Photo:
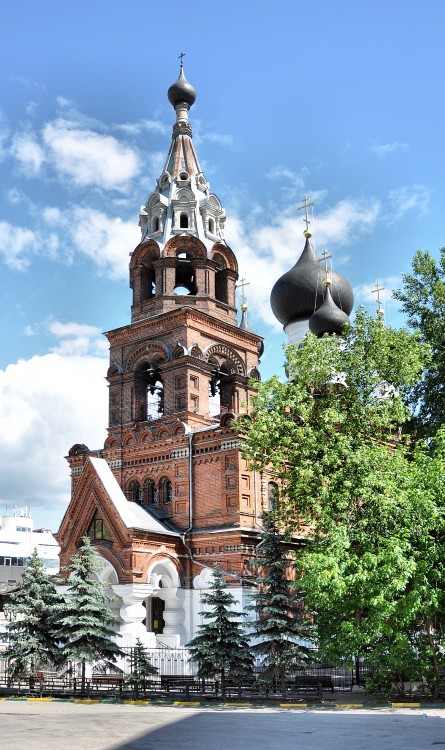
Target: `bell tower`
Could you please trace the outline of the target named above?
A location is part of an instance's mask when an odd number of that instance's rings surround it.
[[[130,265],[130,283],[133,293],[130,326],[109,332],[111,362],[108,377],[110,388],[109,434],[118,438],[130,424],[151,428],[154,422],[178,420],[191,429],[213,424],[221,414],[239,413],[248,407],[251,391],[249,379],[258,377],[258,359],[262,340],[244,326],[238,326],[235,299],[235,288],[238,277],[237,259],[224,240],[225,212],[218,197],[212,192],[199,163],[192,139],[192,131],[187,115],[196,98],[195,88],[185,79],[182,62],[179,78],[169,89],[168,97],[176,112],[171,144],[164,168],[155,187],[140,211],[141,242],[132,253]]]
[[[106,333],[110,345],[108,434],[104,447],[93,451],[80,442],[71,447],[67,459],[71,469],[72,497],[59,531],[62,566],[72,556],[85,533],[91,538],[115,593],[121,600],[122,632],[129,646],[138,637],[148,643],[185,644],[193,635],[199,609],[199,588],[207,588],[211,569],[217,563],[227,574],[242,606],[253,571],[249,564],[259,539],[262,511],[271,506],[276,487],[272,477],[250,470],[240,452],[241,437],[232,418],[249,409],[263,346],[261,337],[249,330],[244,295],[238,322],[235,295],[238,273],[237,258],[224,239],[225,212],[201,168],[193,142],[188,115],[197,95],[194,88],[186,79],[181,61],[179,77],[167,93],[175,112],[171,144],[161,173],[140,212],[141,241],[131,254],[129,273],[132,299],[130,323]],[[161,619],[152,617],[155,598],[165,603]],[[149,632],[155,618],[158,624],[156,632]],[[143,616],[147,625],[145,635],[141,631]]]

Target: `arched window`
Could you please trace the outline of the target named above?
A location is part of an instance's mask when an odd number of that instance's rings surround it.
[[[158,493],[160,503],[167,504],[172,502],[172,483],[167,477],[163,477],[159,482],[159,495]]]
[[[102,517],[99,514],[96,510],[87,532],[87,536],[92,540],[104,540],[111,541],[112,539],[107,527],[104,522]]]
[[[158,491],[155,482],[151,479],[144,481],[143,494],[144,504],[152,505],[157,504],[158,496]]]
[[[268,504],[269,510],[274,510],[277,508],[279,499],[279,491],[278,486],[276,482],[269,482],[268,487]]]
[[[163,413],[163,405],[164,401],[163,396],[163,382],[159,378],[152,384],[147,384],[146,407],[146,414],[144,419],[151,420],[158,419]]]
[[[180,218],[180,228],[188,228],[189,226],[189,222],[188,215],[184,213],[181,213]]]
[[[142,503],[142,488],[137,480],[133,480],[128,484],[127,495],[127,499],[132,502]]]
[[[208,229],[209,233],[214,233],[215,226],[214,225],[214,220],[211,218],[209,218],[208,223]]]
[[[218,301],[228,304],[228,273],[225,261],[221,254],[216,253],[213,258],[216,265],[215,280],[215,296]]]
[[[181,249],[179,249],[176,255],[177,258],[175,274],[175,284],[174,288],[175,294],[182,295],[194,295],[197,293],[195,271],[193,259],[185,252]]]
[[[159,231],[160,226],[160,222],[159,217],[155,216],[153,220],[153,232],[155,232]]]

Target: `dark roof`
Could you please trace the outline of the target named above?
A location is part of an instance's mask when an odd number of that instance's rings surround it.
[[[307,237],[304,249],[299,259],[291,269],[278,279],[271,292],[271,304],[272,310],[277,319],[285,326],[291,322],[301,319],[309,318],[323,302],[322,267],[321,260],[315,252],[309,237]],[[341,275],[333,270],[330,275],[332,297],[336,305],[348,315],[352,312],[353,302],[353,292],[349,282]]]

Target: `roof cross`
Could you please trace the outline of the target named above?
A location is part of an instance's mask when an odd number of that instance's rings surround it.
[[[382,301],[379,293],[385,290],[385,288],[381,286],[379,282],[376,282],[375,289],[371,290],[371,294],[377,293],[377,310],[376,312],[379,317],[383,316],[384,312],[383,308],[382,307]]]
[[[186,53],[180,53],[180,56],[179,54],[178,59],[180,59],[180,66],[182,69],[183,65],[183,57],[184,57]]]
[[[309,202],[309,200],[308,196],[304,196],[303,201],[303,205],[297,208],[298,211],[305,209],[305,217],[303,221],[306,223],[306,232],[309,232],[309,224],[311,223],[309,219],[309,213],[308,211],[309,207],[315,205],[315,201],[311,202]]]
[[[332,255],[329,255],[327,249],[324,249],[322,253],[322,258],[319,259],[319,262],[324,262],[324,269],[325,277],[323,281],[323,285],[326,286],[330,286],[331,282],[329,278],[329,272],[327,260],[332,259]]]
[[[242,307],[245,307],[246,305],[245,286],[250,285],[250,282],[247,282],[244,278],[240,278],[240,282],[237,286],[236,284],[236,289],[241,288]]]

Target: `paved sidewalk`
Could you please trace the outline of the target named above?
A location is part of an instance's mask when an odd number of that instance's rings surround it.
[[[60,701],[5,701],[0,701],[1,747],[18,750],[176,750],[271,750],[278,747],[282,750],[342,750],[352,744],[362,750],[430,750],[432,746],[445,744],[445,709],[401,709],[385,708],[363,709],[246,708],[219,706],[214,708],[141,705],[69,703]]]

